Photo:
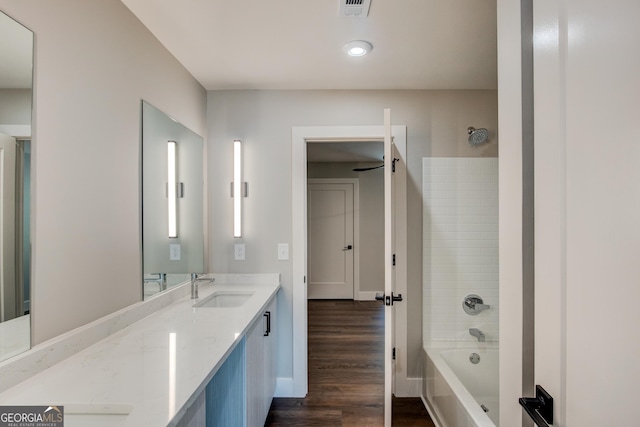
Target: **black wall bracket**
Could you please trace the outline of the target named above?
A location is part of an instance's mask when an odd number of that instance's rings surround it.
[[[519,399],[519,403],[533,420],[538,427],[548,427],[553,424],[553,399],[540,385],[536,385],[536,398],[528,398],[524,397]]]

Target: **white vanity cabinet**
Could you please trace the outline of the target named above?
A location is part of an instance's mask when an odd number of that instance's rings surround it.
[[[275,371],[276,367],[276,321],[277,299],[274,295],[260,318],[256,320],[249,330],[246,336],[246,399],[247,427],[255,427],[264,426],[275,391],[276,381]]]

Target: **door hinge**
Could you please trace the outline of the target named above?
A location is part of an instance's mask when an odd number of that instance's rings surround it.
[[[393,254],[392,257],[392,265],[395,266],[396,266],[396,254]]]
[[[392,359],[395,360],[396,360],[396,348],[394,347],[392,351]]]
[[[400,160],[399,158],[394,158],[392,161],[392,173],[395,173],[396,171],[396,162]]]

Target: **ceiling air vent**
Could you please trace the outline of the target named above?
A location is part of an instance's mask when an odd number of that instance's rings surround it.
[[[340,0],[340,16],[349,17],[364,17],[368,16],[371,0]]]

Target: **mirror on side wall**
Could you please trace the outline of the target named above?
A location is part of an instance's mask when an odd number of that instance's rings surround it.
[[[4,13],[0,12],[0,277],[0,361],[30,349],[30,306],[31,276],[30,208],[31,134],[33,65],[33,33]]]
[[[142,196],[143,290],[145,299],[171,287],[189,280],[191,273],[204,273],[204,237],[203,208],[204,204],[203,163],[203,138],[146,102],[142,100]]]

